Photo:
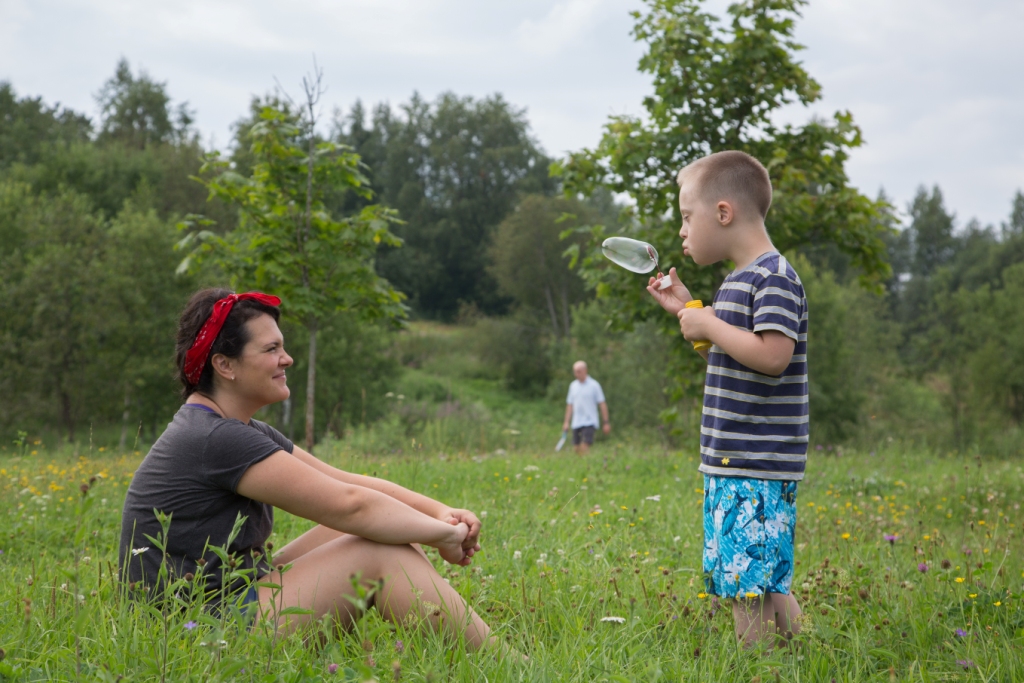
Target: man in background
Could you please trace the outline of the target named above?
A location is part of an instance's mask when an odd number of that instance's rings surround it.
[[[593,442],[597,427],[601,427],[606,435],[610,432],[610,426],[607,404],[600,383],[588,375],[587,364],[581,360],[573,364],[573,373],[576,379],[570,384],[567,397],[567,405],[562,431],[567,431],[571,426],[574,445],[578,454],[583,455],[587,454]]]

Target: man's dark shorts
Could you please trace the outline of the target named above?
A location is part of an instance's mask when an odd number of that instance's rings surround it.
[[[596,426],[584,426],[572,430],[573,440],[573,445],[577,446],[583,443],[587,444],[588,446],[593,444],[596,430]]]

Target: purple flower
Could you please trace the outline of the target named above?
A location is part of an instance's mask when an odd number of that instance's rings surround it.
[[[890,534],[884,534],[883,539],[891,544],[894,544],[896,540],[897,540],[899,536],[898,535]]]
[[[823,448],[821,444],[816,445],[816,451],[821,451]]]
[[[922,573],[926,573],[929,569],[929,566],[925,563],[923,562],[918,564],[918,571]]]
[[[332,663],[328,665],[328,671],[330,674],[334,674],[337,672],[338,668],[338,664],[334,663]]]
[[[960,628],[955,629],[955,635],[960,638],[964,638],[968,636],[969,634],[968,632]]]
[[[190,631],[196,628],[198,624],[194,621],[191,621],[191,620],[184,624],[185,629],[190,630]]]
[[[971,668],[975,666],[974,661],[967,659],[958,659],[957,664],[966,670]]]
[[[403,641],[399,640],[396,640],[395,645],[395,649],[397,653],[401,654],[404,650],[404,645]]]

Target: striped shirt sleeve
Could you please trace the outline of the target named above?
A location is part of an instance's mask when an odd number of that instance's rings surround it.
[[[804,290],[800,282],[780,273],[770,273],[762,282],[755,293],[752,311],[754,333],[770,330],[778,331],[798,342],[802,317],[804,316]]]

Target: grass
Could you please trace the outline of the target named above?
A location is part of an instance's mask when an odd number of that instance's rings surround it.
[[[116,596],[110,570],[115,564],[121,500],[140,456],[93,452],[76,458],[56,451],[0,460],[0,495],[5,511],[0,529],[0,645],[5,651],[0,680],[156,679],[177,680],[395,680],[432,680],[611,680],[859,681],[1024,680],[1024,572],[1020,509],[1024,484],[1021,462],[937,457],[892,446],[876,454],[815,452],[800,491],[795,588],[808,617],[794,651],[752,652],[735,645],[730,614],[703,595],[701,579],[701,483],[694,454],[612,441],[598,446],[587,459],[515,447],[502,454],[446,455],[426,449],[400,455],[367,457],[336,444],[319,455],[344,468],[382,476],[485,515],[484,550],[470,569],[441,567],[443,573],[499,633],[532,658],[525,664],[472,654],[407,625],[395,629],[370,612],[350,634],[330,634],[324,645],[300,634],[275,642],[266,629],[247,632],[196,614],[158,615],[135,609]],[[310,526],[307,521],[280,514],[273,538],[279,545]],[[85,495],[78,488],[97,477]]]
[[[392,393],[390,417],[319,445],[317,455],[344,469],[381,476],[482,515],[484,548],[470,568],[437,567],[498,632],[531,660],[465,654],[461,646],[407,624],[392,627],[371,611],[347,634],[322,625],[319,639],[307,633],[278,639],[265,625],[243,630],[226,614],[216,619],[187,604],[181,611],[146,610],[124,599],[114,580],[122,500],[142,452],[118,452],[101,433],[89,445],[55,447],[29,440],[16,449],[0,450],[0,680],[511,681],[1013,681],[1024,680],[1024,514],[1024,460],[939,455],[886,438],[875,451],[812,450],[806,481],[799,485],[795,589],[807,617],[793,649],[747,651],[736,645],[730,610],[702,593],[702,489],[693,434],[679,437],[680,450],[656,430],[617,430],[586,458],[552,451],[564,408],[557,400],[517,398],[502,390],[495,370],[478,361],[464,330],[420,324],[396,348],[407,369]],[[272,540],[279,547],[312,525],[279,511]]]

